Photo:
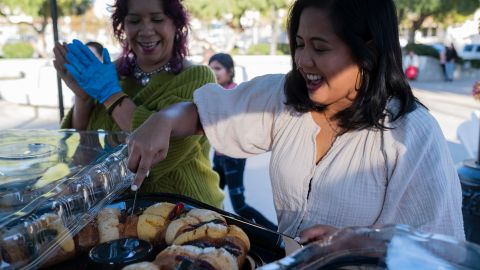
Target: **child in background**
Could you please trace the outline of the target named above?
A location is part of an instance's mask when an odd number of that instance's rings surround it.
[[[246,160],[245,158],[235,158],[227,156],[215,151],[213,161],[214,165],[213,169],[220,175],[220,188],[224,189],[226,184],[228,186],[228,190],[233,208],[236,213],[241,216],[273,230],[277,230],[276,226],[255,209],[246,204],[244,194],[243,177]],[[217,83],[227,90],[234,88],[237,84],[232,81],[235,75],[234,66],[234,62],[232,58],[229,54],[219,53],[212,56],[209,60],[209,66],[214,72],[216,77]]]

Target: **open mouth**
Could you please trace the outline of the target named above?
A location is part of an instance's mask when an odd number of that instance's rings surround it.
[[[317,74],[305,74],[305,79],[307,84],[307,88],[310,90],[314,90],[320,87],[324,82],[325,81],[323,77]]]
[[[150,52],[154,50],[160,43],[160,41],[155,41],[157,42],[138,42],[139,46],[141,47],[143,51],[148,52]]]

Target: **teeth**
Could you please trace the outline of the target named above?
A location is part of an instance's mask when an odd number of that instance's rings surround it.
[[[147,42],[149,43],[143,42],[144,43],[140,42],[141,46],[148,48],[151,48],[155,46],[157,42]]]
[[[306,74],[307,79],[311,81],[314,81],[322,79],[323,78],[319,75],[313,74]]]

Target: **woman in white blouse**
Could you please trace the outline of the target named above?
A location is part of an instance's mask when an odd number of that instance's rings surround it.
[[[293,3],[288,20],[288,30],[292,55],[292,70],[286,75],[266,75],[241,84],[235,90],[225,91],[216,84],[206,85],[195,92],[194,103],[180,103],[153,115],[132,135],[129,144],[129,168],[138,173],[134,183],[140,184],[151,166],[166,157],[170,137],[205,133],[215,149],[230,156],[241,158],[271,151],[270,174],[280,232],[300,237],[303,242],[318,240],[339,228],[347,226],[373,226],[396,223],[408,224],[420,230],[451,235],[459,239],[465,239],[461,209],[461,187],[444,138],[437,123],[424,106],[416,100],[402,70],[402,55],[398,38],[398,26],[395,7],[392,0],[298,0]]]

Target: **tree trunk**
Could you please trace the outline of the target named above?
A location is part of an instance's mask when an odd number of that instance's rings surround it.
[[[270,47],[270,55],[276,55],[278,39],[279,34],[280,30],[280,22],[279,13],[278,9],[274,6],[272,6],[272,32]]]
[[[45,31],[42,32],[44,33],[40,33],[38,34],[39,40],[38,51],[37,51],[40,57],[43,58],[47,58],[47,48],[45,35]]]
[[[37,30],[36,31],[39,38],[38,53],[41,58],[47,58],[48,54],[47,53],[47,46],[45,34],[47,25],[48,25],[48,21],[49,19],[47,15],[44,15],[41,23],[40,29],[36,29],[35,27],[33,28]]]
[[[230,52],[235,46],[240,36],[241,32],[237,31],[234,28],[233,35],[231,35],[226,45],[225,51],[228,52]]]
[[[427,16],[424,14],[420,14],[418,18],[416,20],[412,21],[412,25],[410,29],[409,28],[408,43],[415,43],[415,35],[416,31],[420,29],[423,23]]]

